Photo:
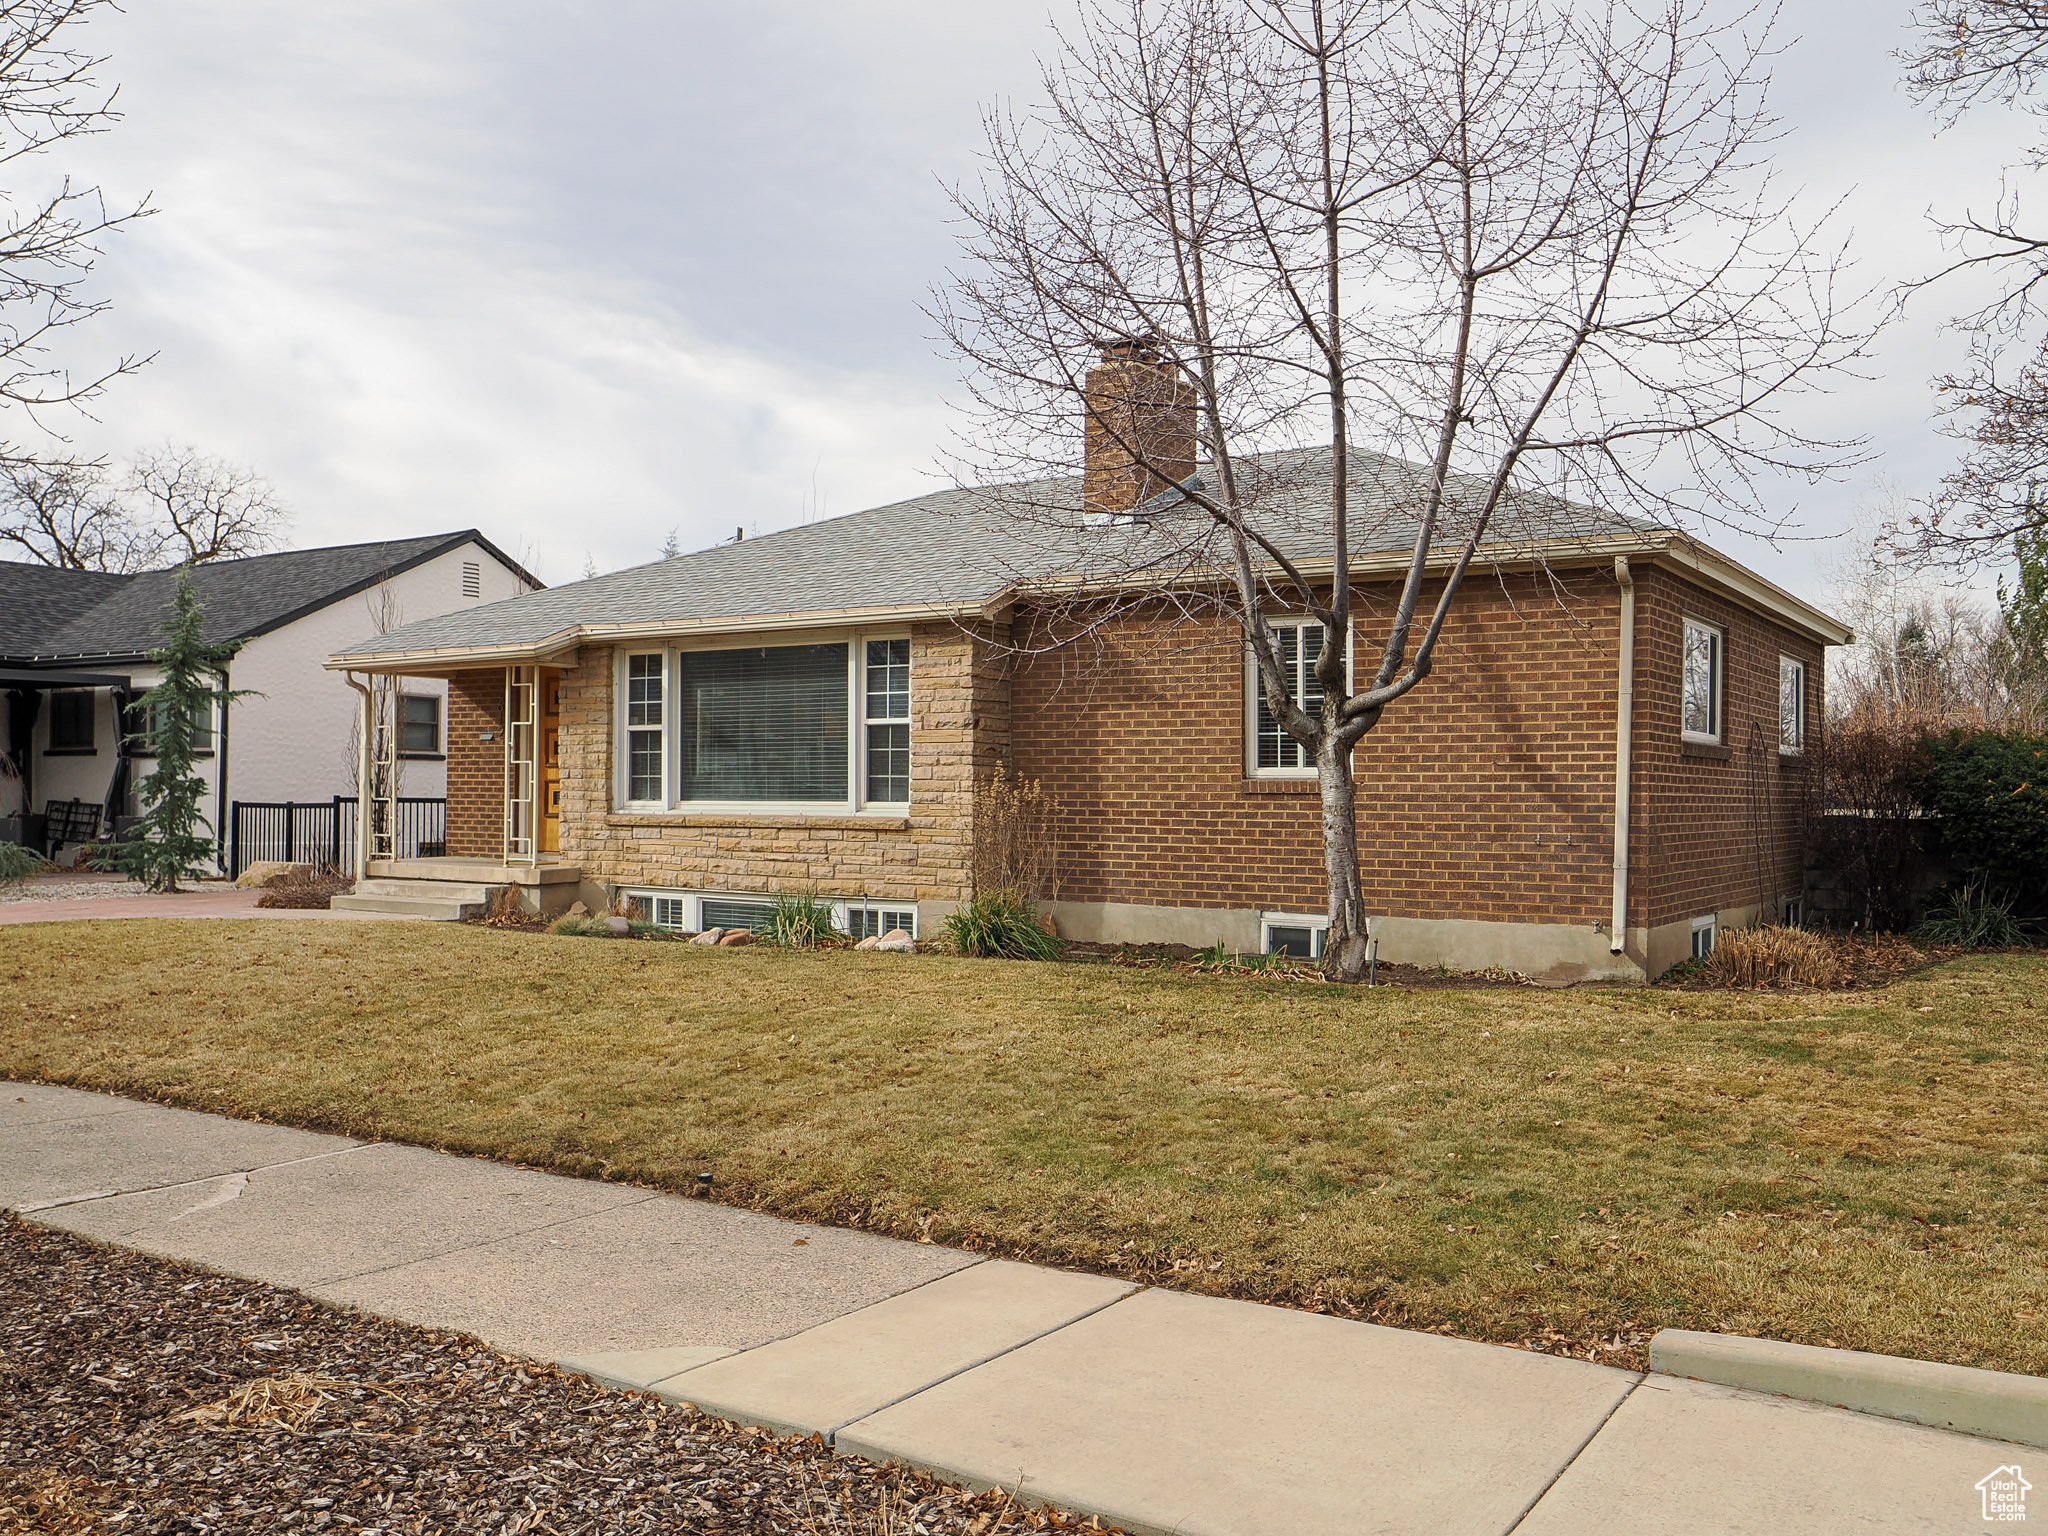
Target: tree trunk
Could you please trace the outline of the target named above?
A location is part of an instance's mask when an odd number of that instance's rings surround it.
[[[1333,732],[1326,734],[1318,750],[1318,776],[1321,799],[1325,862],[1328,881],[1328,923],[1321,966],[1325,976],[1332,981],[1355,982],[1367,975],[1368,947],[1358,852],[1355,797],[1356,789],[1349,746],[1340,743]]]

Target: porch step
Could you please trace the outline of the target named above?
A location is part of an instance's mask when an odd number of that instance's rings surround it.
[[[434,899],[466,903],[487,904],[503,886],[459,881],[375,877],[357,881],[355,888],[355,896]]]
[[[420,894],[406,895],[357,894],[334,896],[329,903],[331,910],[403,914],[432,920],[456,922],[484,915],[488,904],[480,899],[474,901]]]
[[[411,881],[464,882],[494,886],[511,884],[532,885],[574,884],[581,879],[581,867],[569,864],[509,865],[493,860],[452,857],[438,857],[427,859],[375,859],[370,864],[370,875]]]

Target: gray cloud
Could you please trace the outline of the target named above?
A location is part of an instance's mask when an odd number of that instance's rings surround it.
[[[971,169],[982,102],[1032,89],[1044,4],[809,3],[423,6],[376,0],[308,7],[160,0],[95,26],[129,117],[66,167],[102,179],[116,196],[152,189],[163,212],[108,248],[101,289],[116,305],[82,346],[161,353],[78,428],[80,443],[117,452],[168,435],[253,463],[279,483],[306,544],[474,523],[561,581],[579,572],[586,548],[607,568],[651,558],[670,526],[688,547],[927,490],[959,383],[917,307],[953,256],[940,181]],[[1930,269],[1940,258],[1923,213],[1988,201],[2022,126],[1989,116],[1940,137],[1895,86],[1907,5],[1793,0],[1776,104],[1791,130],[1778,162],[1821,205],[1842,196],[1865,280],[1883,283]],[[1939,321],[1965,294],[1924,295],[1879,346],[1869,383],[1808,405],[1815,425],[1874,437],[1882,471],[1909,491],[1930,487],[1954,452],[1928,427],[1929,377],[1959,350]],[[1867,476],[1846,486],[1784,488],[1809,533],[1837,533],[1872,486]],[[1810,592],[1820,579],[1814,548],[1721,540],[1771,576]]]

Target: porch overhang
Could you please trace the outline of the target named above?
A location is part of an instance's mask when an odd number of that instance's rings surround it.
[[[98,688],[128,689],[132,685],[130,675],[84,671],[0,666],[0,690],[11,691]]]

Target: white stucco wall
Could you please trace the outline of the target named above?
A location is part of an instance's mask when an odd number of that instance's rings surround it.
[[[341,675],[324,669],[326,658],[345,647],[401,624],[518,595],[523,589],[517,577],[471,542],[394,577],[386,584],[394,611],[387,623],[378,623],[379,589],[359,593],[249,642],[229,667],[231,687],[259,692],[230,706],[228,791],[230,800],[270,802],[323,800],[356,792],[349,749],[360,700]],[[401,795],[440,798],[445,792],[445,762],[408,760],[401,766]],[[462,596],[462,566],[466,560],[480,565],[481,597]],[[402,691],[445,695],[445,684],[435,679],[405,680]]]
[[[381,624],[378,588],[352,595],[247,643],[229,665],[229,687],[255,693],[231,704],[228,725],[228,801],[313,802],[356,792],[349,751],[360,696],[323,664],[329,654],[400,624],[518,595],[526,589],[520,579],[475,543],[467,542],[388,580],[389,618]],[[118,757],[119,724],[110,691],[97,692],[93,753],[52,755],[48,751],[49,706],[46,701],[35,730],[33,798],[37,812],[49,801],[76,798],[103,803]],[[409,760],[402,765],[400,791],[404,796],[439,797],[445,794],[445,761]],[[205,807],[210,821],[219,800],[218,754],[197,763],[208,784]],[[137,696],[159,679],[153,666],[91,668],[129,675]],[[479,565],[480,596],[462,595],[463,563]],[[444,682],[406,679],[401,691],[445,694]],[[131,788],[152,770],[150,759],[131,761]],[[445,750],[446,699],[441,715]],[[225,842],[225,824],[215,832]]]

